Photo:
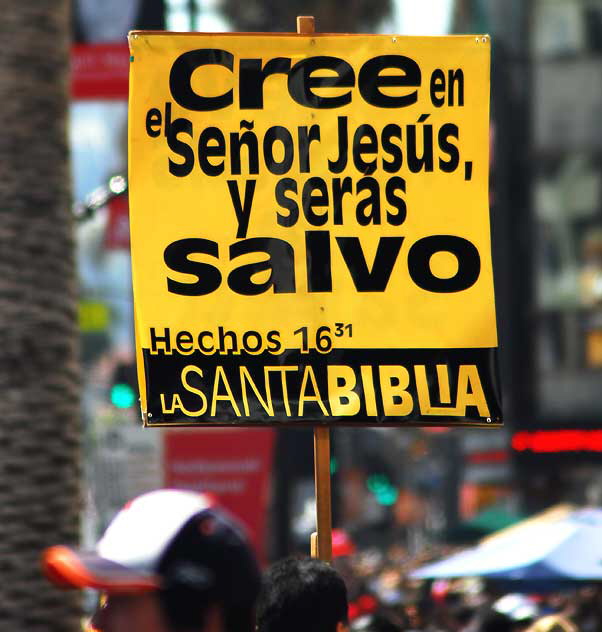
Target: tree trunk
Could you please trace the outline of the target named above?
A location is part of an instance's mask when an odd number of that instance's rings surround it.
[[[2,51],[0,55],[0,431],[0,629],[13,632],[72,631],[79,629],[79,593],[56,590],[41,574],[39,560],[42,549],[55,543],[77,544],[80,506],[80,444],[75,275],[66,124],[68,103],[69,0],[3,0],[0,24]]]

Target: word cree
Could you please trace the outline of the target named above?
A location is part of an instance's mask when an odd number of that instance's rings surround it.
[[[270,59],[263,65],[263,59],[239,59],[238,86],[239,108],[244,109],[263,109],[263,84],[269,76],[279,74],[286,75],[289,94],[294,101],[305,107],[322,109],[337,108],[351,103],[353,90],[345,90],[336,95],[325,96],[317,94],[315,90],[323,88],[353,88],[357,82],[353,67],[346,61],[335,56],[315,56],[302,59],[293,65],[290,57],[278,57]],[[421,71],[416,61],[404,55],[381,55],[368,60],[360,67],[357,84],[361,96],[370,105],[382,108],[402,108],[416,103],[421,82]],[[184,53],[176,59],[171,68],[169,80],[170,91],[175,101],[184,108],[195,111],[210,111],[223,109],[233,104],[234,100],[233,88],[217,96],[202,96],[192,86],[193,73],[204,66],[221,66],[233,72],[234,68],[234,54],[222,49],[196,49]],[[382,92],[381,88],[407,88],[404,94],[393,95]],[[399,74],[381,73],[387,70],[396,72]]]

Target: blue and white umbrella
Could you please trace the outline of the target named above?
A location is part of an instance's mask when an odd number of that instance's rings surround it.
[[[602,580],[602,509],[577,509],[555,519],[525,521],[524,525],[513,527],[487,539],[477,546],[420,568],[411,573],[410,577],[420,579],[435,578],[478,577],[528,581]]]

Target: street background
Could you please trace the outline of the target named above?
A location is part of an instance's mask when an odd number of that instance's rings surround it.
[[[90,546],[124,502],[135,495],[165,485],[212,492],[246,523],[263,564],[291,553],[309,552],[309,536],[315,529],[312,429],[141,429],[135,373],[127,194],[127,31],[133,28],[210,31],[233,30],[295,31],[295,14],[315,14],[317,30],[411,34],[488,33],[492,36],[490,197],[494,270],[505,425],[502,429],[458,428],[337,428],[332,430],[333,525],[351,546],[340,553],[371,594],[409,616],[424,596],[406,576],[411,569],[553,507],[602,506],[602,113],[602,0],[454,0],[355,3],[357,10],[341,12],[336,2],[291,3],[287,13],[258,0],[240,5],[232,0],[153,0],[106,2],[79,0],[73,6],[69,119],[72,211],[76,219],[77,313],[81,375],[82,496],[80,540]],[[438,584],[442,594],[482,594],[483,586]],[[589,586],[578,598],[592,610],[599,597]],[[540,599],[538,613],[561,608]],[[367,601],[354,615],[375,610]]]

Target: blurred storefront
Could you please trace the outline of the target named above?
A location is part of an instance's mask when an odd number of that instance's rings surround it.
[[[506,416],[513,459],[514,483],[524,509],[531,512],[560,501],[599,504],[602,499],[600,433],[602,426],[602,400],[598,397],[602,382],[602,99],[602,2],[598,0],[540,0],[500,3],[490,0],[456,1],[456,31],[489,30],[493,35],[492,106],[495,140],[492,203],[494,255]]]
[[[602,338],[602,120],[602,2],[551,2],[537,1],[532,7],[529,54],[532,82],[530,153],[532,160],[530,201],[532,209],[534,242],[532,268],[534,272],[533,411],[516,430],[540,431],[540,441],[548,439],[548,450],[541,450],[541,443],[521,440],[519,432],[514,433],[513,443],[525,507],[535,510],[558,501],[599,504],[602,500],[602,462],[595,441],[574,442],[574,431],[589,435],[602,427],[602,401],[599,396],[602,374],[601,342]],[[547,480],[542,479],[542,471],[548,474]]]

